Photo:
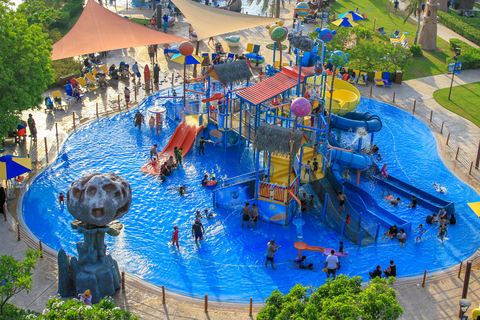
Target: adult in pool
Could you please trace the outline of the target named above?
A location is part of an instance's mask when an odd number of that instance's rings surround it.
[[[172,172],[167,163],[168,162],[163,162],[165,163],[161,166],[160,170],[160,174],[163,174],[165,176],[169,176],[171,173]]]
[[[178,249],[179,247],[179,241],[178,243],[179,239],[178,234],[179,231],[177,226],[174,226],[174,230],[171,241],[173,246],[177,246]]]
[[[198,220],[196,220],[194,224],[192,226],[192,237],[196,238],[195,239],[195,243],[198,243],[198,239],[203,240],[203,233],[205,233],[205,229],[202,223]]]
[[[258,209],[255,204],[252,204],[251,216],[252,224],[252,228],[255,224],[255,228],[257,226],[258,216],[259,216]]]
[[[345,210],[346,212],[345,205],[345,200],[347,199],[346,195],[344,195],[342,191],[339,191],[338,194],[337,199],[339,202],[339,211]]]
[[[267,249],[265,265],[266,268],[269,260],[271,263],[272,269],[276,270],[276,268],[274,266],[274,256],[276,252],[281,246],[279,245],[275,245],[275,240],[273,239],[268,243],[267,244]]]
[[[417,201],[416,197],[412,195],[411,197],[412,201],[411,203],[407,205],[407,207],[412,208],[416,208],[417,206]]]
[[[134,119],[135,127],[138,127],[140,131],[141,130],[142,122],[144,122],[144,116],[139,112],[141,111],[137,111],[137,113],[135,115]]]
[[[382,197],[387,200],[393,205],[397,205],[401,201],[400,197],[397,197],[396,199],[393,197],[387,187],[386,190],[388,192],[388,196],[385,196],[385,189],[382,189]]]
[[[243,228],[244,222],[247,222],[247,226],[249,229],[250,225],[250,222],[249,224],[250,219],[250,215],[251,211],[249,205],[248,201],[242,209],[242,212],[243,216],[241,228],[242,226]]]
[[[387,240],[390,240],[397,236],[398,230],[396,225],[394,225],[390,227],[388,231],[384,233],[383,239],[386,237],[384,236],[388,236],[390,238]]]
[[[209,175],[205,174],[203,180],[202,178],[201,185],[203,186],[207,186],[208,182],[208,176]]]

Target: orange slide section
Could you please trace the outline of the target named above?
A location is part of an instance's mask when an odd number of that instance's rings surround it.
[[[155,167],[150,164],[150,161],[140,169],[143,172],[153,174],[158,174],[160,170],[161,164],[169,158],[169,157],[174,155],[174,147],[183,148],[182,158],[188,154],[192,148],[198,136],[203,129],[203,126],[198,127],[193,125],[186,124],[185,122],[181,122],[178,126],[174,132],[166,146],[159,155],[159,158]]]
[[[297,250],[299,250],[299,252],[298,257],[301,258],[302,256],[302,251],[310,251],[325,252],[325,248],[324,247],[312,246],[307,245],[305,242],[296,242],[294,245]]]

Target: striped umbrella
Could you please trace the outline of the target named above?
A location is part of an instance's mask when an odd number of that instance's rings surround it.
[[[203,60],[203,58],[197,55],[193,54],[186,56],[180,53],[175,55],[170,60],[184,65],[184,71],[183,92],[183,104],[185,109],[186,103],[186,80],[187,82],[186,75],[186,65],[191,64],[201,64]]]
[[[339,19],[331,23],[340,27],[354,27],[358,25],[358,24],[352,21],[351,21],[347,18],[341,18],[343,19]]]
[[[27,172],[31,171],[31,158],[26,158],[18,157],[10,155],[7,155],[0,157],[0,179],[4,180],[8,180],[21,175]]]
[[[356,13],[353,11],[349,11],[349,12],[342,14],[337,17],[342,18],[349,18],[350,21],[363,20],[364,18],[360,15]]]

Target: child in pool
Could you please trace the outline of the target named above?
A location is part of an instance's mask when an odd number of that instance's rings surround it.
[[[149,120],[149,126],[151,130],[154,128],[155,123],[155,119],[152,115],[151,118]]]
[[[60,204],[64,204],[65,195],[64,197],[63,193],[60,193],[59,197],[58,198]]]
[[[174,230],[171,241],[174,246],[176,245],[178,249],[179,247],[178,239],[179,240],[178,234],[179,230],[177,226],[174,226]]]
[[[416,233],[418,228],[419,234],[416,238],[415,241],[416,244],[419,240],[422,240],[421,236],[425,233],[425,229],[423,228],[423,224],[419,224],[419,226],[415,228],[414,233]]]

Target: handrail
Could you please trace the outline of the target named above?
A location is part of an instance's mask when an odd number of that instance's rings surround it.
[[[352,146],[350,150],[349,150],[341,148],[330,146],[332,145],[328,145],[327,148],[329,149],[333,149],[342,151],[350,153],[353,152],[353,148]]]

